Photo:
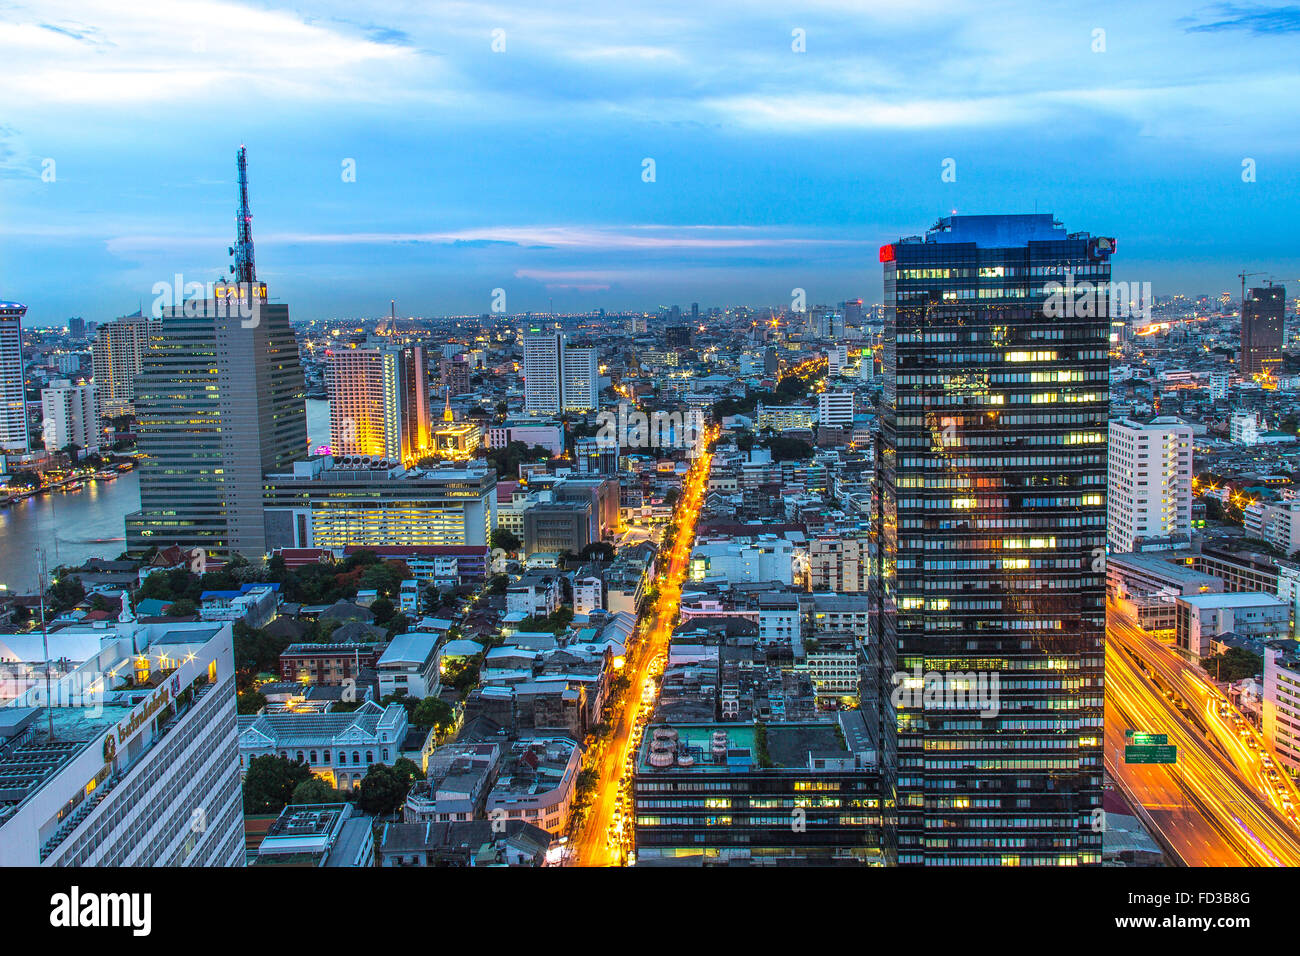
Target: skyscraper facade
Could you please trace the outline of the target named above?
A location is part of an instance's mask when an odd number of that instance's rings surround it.
[[[135,381],[141,370],[144,354],[148,351],[150,337],[160,333],[160,319],[138,313],[98,326],[91,347],[94,380],[97,391],[97,413],[103,418],[134,414]]]
[[[27,306],[12,302],[0,302],[0,451],[26,452],[30,449],[26,417],[24,371],[22,352],[22,322]]]
[[[558,414],[563,407],[564,335],[558,330],[543,330],[534,328],[525,333],[523,343],[524,358],[523,363],[525,391],[525,411],[532,414]]]
[[[882,247],[886,317],[873,598],[883,664],[879,700],[886,777],[897,815],[891,851],[902,865],[1075,865],[1101,862],[1101,836],[1091,822],[1101,801],[1103,722],[1104,560],[1106,505],[1109,317],[1104,290],[1080,300],[1075,282],[1109,283],[1111,240],[1066,231],[1049,215],[952,216],[925,234]]]
[[[327,355],[326,380],[330,403],[331,429],[331,451],[336,455],[367,456],[395,461],[412,461],[430,448],[430,415],[428,379],[423,347],[332,349]]]
[[[1259,374],[1275,375],[1280,364],[1283,338],[1285,303],[1285,286],[1272,285],[1266,287],[1249,289],[1242,310],[1241,344],[1241,363],[1242,373],[1248,376]]]
[[[287,305],[267,301],[266,284],[256,281],[241,147],[241,202],[236,254],[236,282],[215,285],[210,299],[193,298],[161,310],[161,331],[148,350],[135,388],[139,447],[144,455],[140,472],[141,509],[126,516],[127,545],[134,550],[177,545],[216,554],[242,554],[258,560],[266,551],[263,505],[263,475],[284,469],[307,454],[305,383]]]

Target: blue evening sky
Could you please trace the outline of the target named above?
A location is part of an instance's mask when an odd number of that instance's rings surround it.
[[[1150,282],[1156,295],[1234,290],[1243,265],[1300,289],[1297,223],[1300,5],[922,0],[795,2],[315,2],[9,0],[0,3],[0,298],[27,302],[31,324],[63,324],[70,314],[101,321],[151,303],[157,281],[208,281],[224,274],[235,225],[234,150],[248,145],[258,273],[299,318],[382,314],[394,296],[403,316],[485,312],[499,286],[511,311],[789,303],[791,288],[806,288],[808,304],[881,296],[877,247],[950,213],[1053,212],[1071,229],[1118,237],[1114,278]],[[955,160],[956,182],[941,180],[945,159]],[[654,160],[654,182],[642,181],[645,159]],[[345,161],[355,161],[355,182],[344,181]]]

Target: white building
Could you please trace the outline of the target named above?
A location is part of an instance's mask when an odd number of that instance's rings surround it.
[[[43,443],[47,452],[58,452],[72,444],[88,454],[99,451],[101,431],[97,411],[96,385],[75,386],[65,380],[55,380],[46,388],[42,389]]]
[[[1193,661],[1212,655],[1214,639],[1231,633],[1240,639],[1267,641],[1288,638],[1291,630],[1289,605],[1275,596],[1258,592],[1228,592],[1177,596],[1176,601],[1175,640],[1178,649]]]
[[[394,703],[385,708],[372,701],[366,701],[357,710],[343,713],[269,713],[238,717],[239,737],[239,775],[246,773],[249,762],[259,756],[278,755],[292,761],[301,759],[313,773],[339,789],[357,788],[371,765],[377,763],[391,765],[397,758],[408,727],[407,710],[400,704]],[[243,848],[241,812],[241,852]]]
[[[1300,500],[1293,500],[1275,504],[1257,502],[1243,509],[1243,525],[1247,534],[1268,542],[1288,555],[1300,550]]]
[[[597,349],[592,346],[575,347],[569,346],[562,349],[563,375],[563,407],[569,411],[585,411],[598,409],[599,404],[600,381]]]
[[[554,457],[561,455],[564,449],[563,426],[557,423],[542,423],[520,424],[508,423],[504,425],[489,427],[487,434],[487,446],[494,449],[506,447],[512,441],[522,442],[530,447],[540,446],[548,449]]]
[[[440,687],[437,647],[438,638],[435,634],[414,632],[395,636],[376,664],[381,698],[396,694],[404,694],[409,698],[420,698],[436,695]]]
[[[1140,550],[1141,542],[1148,541],[1157,546],[1172,547],[1189,540],[1191,528],[1192,428],[1174,418],[1158,418],[1148,424],[1127,420],[1111,421],[1109,425],[1108,508],[1107,533],[1110,550],[1118,554]],[[1101,492],[1083,492],[1084,499]]]
[[[523,345],[524,358],[523,365],[525,392],[525,411],[534,414],[558,414],[563,407],[564,334],[557,330],[546,331],[534,330],[524,334]]]
[[[578,615],[588,614],[595,610],[603,609],[603,581],[599,574],[578,574],[572,581],[574,613]]]
[[[1265,647],[1264,654],[1263,730],[1267,741],[1274,749],[1287,768],[1294,773],[1300,772],[1300,660],[1284,655],[1282,651]]]
[[[848,367],[848,345],[840,344],[834,346],[827,351],[826,355],[828,366],[828,377],[833,377],[841,374]]]
[[[116,624],[76,630],[101,636],[101,651],[58,680],[47,699],[43,682],[0,711],[0,778],[5,780],[5,801],[0,807],[0,866],[243,866],[245,848],[236,725],[236,698],[231,625],[190,622],[142,624],[133,620],[128,609]]]
[[[752,541],[736,540],[706,541],[695,546],[691,552],[690,567],[692,580],[699,581],[712,577],[720,577],[730,583],[751,582],[775,582],[789,585],[793,583],[793,567],[796,554],[795,545],[789,540],[772,535],[761,535]]]
[[[1256,413],[1252,411],[1240,411],[1233,414],[1230,420],[1230,438],[1233,443],[1251,445],[1258,443],[1259,437],[1258,421]]]
[[[1230,380],[1230,373],[1226,371],[1212,371],[1209,377],[1209,385],[1211,398],[1217,400],[1223,399],[1227,397]]]
[[[819,424],[823,426],[842,427],[852,427],[854,415],[854,394],[850,391],[828,391],[820,394],[818,400],[818,416]]]

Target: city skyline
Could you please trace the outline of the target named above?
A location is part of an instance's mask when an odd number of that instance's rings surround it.
[[[1222,293],[1243,266],[1291,281],[1300,262],[1289,250],[1287,201],[1297,185],[1286,67],[1300,23],[1294,9],[1156,3],[1007,15],[1015,5],[952,13],[934,5],[849,7],[826,3],[794,11],[772,5],[725,13],[672,4],[622,22],[580,3],[549,14],[507,6],[434,12],[373,8],[366,23],[329,4],[312,17],[231,2],[126,15],[102,4],[14,6],[0,16],[13,67],[0,80],[12,106],[0,133],[0,296],[28,304],[27,327],[57,326],[78,315],[101,322],[150,304],[155,282],[215,280],[225,274],[232,177],[225,147],[248,144],[264,276],[301,319],[375,315],[394,297],[408,316],[488,313],[500,288],[509,313],[644,310],[690,301],[780,306],[802,287],[810,303],[882,298],[874,250],[950,214],[1048,211],[1071,223],[1105,222],[1120,242],[1116,280],[1150,281],[1156,295]],[[213,30],[220,19],[248,24],[247,30]]]

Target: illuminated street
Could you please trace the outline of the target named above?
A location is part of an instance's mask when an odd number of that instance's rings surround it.
[[[675,513],[679,527],[665,568],[660,568],[658,600],[644,610],[637,632],[642,635],[628,653],[625,672],[630,682],[626,705],[602,754],[594,796],[582,830],[575,839],[572,862],[584,866],[620,865],[623,861],[622,844],[611,839],[609,829],[614,819],[617,799],[631,770],[627,762],[635,756],[631,743],[638,723],[648,718],[654,707],[654,698],[644,699],[642,692],[656,658],[666,653],[680,601],[682,583],[686,575],[698,517],[709,475],[711,455],[706,451],[694,464],[686,476]],[[705,436],[705,447],[716,437],[716,429],[711,429]]]
[[[1108,772],[1158,838],[1184,864],[1194,866],[1272,866],[1300,864],[1300,835],[1285,815],[1282,798],[1265,775],[1258,750],[1250,748],[1229,717],[1225,720],[1217,712],[1222,695],[1169,649],[1147,635],[1112,609],[1109,615],[1106,660],[1106,748]],[[1124,762],[1124,735],[1126,730],[1165,734],[1177,749],[1177,765],[1131,765]],[[1138,654],[1163,685],[1158,688],[1131,655]],[[1295,786],[1288,781],[1282,787],[1294,803]],[[1181,713],[1173,697],[1184,699],[1189,710]],[[1209,736],[1192,722],[1193,717],[1209,730]]]

